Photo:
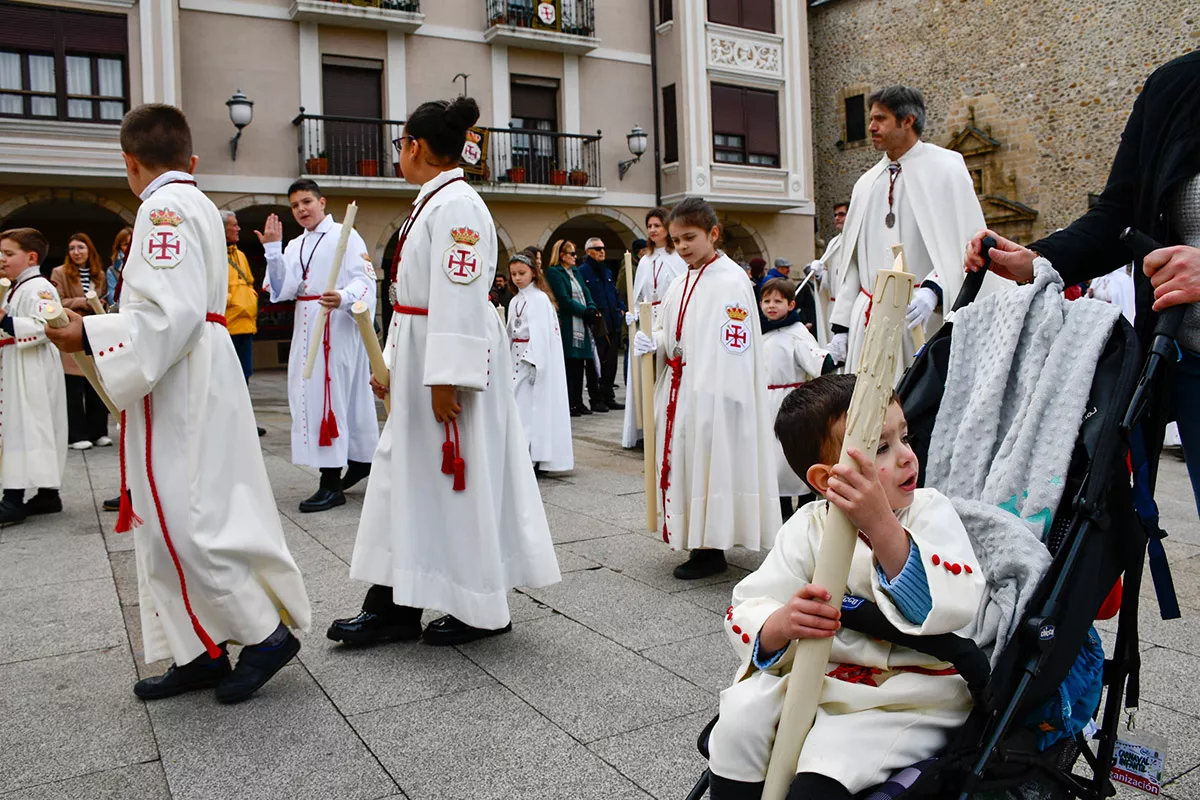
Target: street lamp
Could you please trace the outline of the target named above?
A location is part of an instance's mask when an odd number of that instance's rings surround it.
[[[253,116],[253,103],[239,88],[226,102],[229,112],[230,119],[238,131],[235,136],[231,138],[230,143],[232,160],[236,161],[238,143],[242,134],[242,130],[251,123]]]
[[[624,176],[633,165],[639,162],[642,155],[646,152],[648,145],[648,134],[636,123],[632,130],[626,135],[628,147],[634,158],[619,162],[619,179],[623,180]]]

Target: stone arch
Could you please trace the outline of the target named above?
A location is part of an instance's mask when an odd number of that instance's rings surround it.
[[[765,242],[757,230],[738,216],[718,212],[723,232],[724,242],[723,246],[727,255],[735,261],[748,261],[754,257],[760,257],[767,261],[769,270],[772,262]]]
[[[85,190],[67,189],[52,189],[46,188],[17,195],[0,205],[0,223],[27,206],[64,201],[97,206],[117,215],[130,226],[134,224],[136,217],[136,211],[127,207],[116,201]]]
[[[565,224],[578,217],[606,217],[614,221],[604,225],[619,235],[622,235],[621,227],[631,235],[628,241],[621,237],[627,248],[634,238],[646,238],[646,234],[639,223],[618,209],[606,206],[593,206],[589,205],[566,210],[547,226],[538,242],[538,248],[546,252],[555,233]]]
[[[280,206],[285,208],[289,207],[288,198],[284,195],[258,194],[245,194],[232,199],[219,206],[220,210],[227,210],[236,212],[247,208],[259,206]]]

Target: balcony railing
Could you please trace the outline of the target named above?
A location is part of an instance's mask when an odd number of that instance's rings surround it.
[[[472,182],[498,187],[508,187],[510,191],[519,193],[521,185],[574,187],[596,189],[601,188],[600,135],[584,135],[522,129],[496,128],[475,128],[472,133],[478,138],[479,159],[474,163],[463,162],[464,169]],[[402,134],[404,121],[304,114],[303,110],[293,121],[298,131],[299,174],[371,178],[399,176],[399,155],[392,142]]]
[[[318,23],[391,30],[409,33],[416,30],[423,23],[419,0],[293,0],[288,13],[290,19]]]
[[[552,2],[542,3],[537,0],[486,0],[489,26],[504,25],[537,30],[553,31],[575,36],[594,37],[594,0],[561,0],[561,4]],[[539,10],[542,6],[554,10],[553,15],[546,11],[544,16]]]

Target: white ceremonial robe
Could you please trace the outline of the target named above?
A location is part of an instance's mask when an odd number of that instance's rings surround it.
[[[687,272],[687,265],[679,255],[662,247],[642,257],[635,272],[634,285],[634,304],[639,307],[641,302],[650,302],[656,315],[663,299],[674,280]],[[629,372],[638,364],[637,358],[631,355],[627,360],[625,382],[627,390],[623,420],[622,447],[633,448],[643,437],[642,429],[636,425],[635,412],[641,399],[632,395],[633,381]]]
[[[351,578],[392,587],[396,604],[442,610],[473,626],[497,630],[510,622],[506,591],[515,586],[544,587],[561,579],[526,440],[512,390],[508,337],[486,297],[496,269],[496,233],[491,215],[474,188],[459,180],[436,194],[418,216],[403,249],[396,284],[397,304],[428,310],[427,316],[396,312],[390,323],[385,353],[389,366],[392,408],[375,455],[351,563]],[[453,476],[441,472],[446,429],[432,414],[430,386],[455,385],[462,410],[457,420],[459,451],[465,464],[465,489],[455,492]],[[464,175],[454,168],[423,184],[415,203],[420,204],[436,189]]]
[[[543,469],[551,472],[572,470],[573,466],[573,447],[563,348],[556,309],[548,296],[532,283],[515,295],[508,308],[508,333],[511,346],[513,393],[529,445],[531,461]]]
[[[697,284],[696,269],[673,283],[660,307],[655,334],[659,358],[664,362],[655,386],[655,441],[658,485],[662,484],[673,369],[665,363],[679,348],[683,364],[674,410],[667,488],[659,491],[659,513],[663,536],[673,550],[703,548],[729,549],[737,544],[752,550],[770,545],[781,523],[772,429],[758,311],[753,288],[741,267],[723,254],[706,267]],[[674,333],[686,294],[694,285],[679,341]]]
[[[292,424],[292,462],[316,468],[345,467],[348,460],[370,462],[380,436],[374,395],[371,390],[369,360],[350,307],[356,302],[365,302],[374,317],[377,301],[377,283],[373,265],[362,256],[369,251],[357,231],[351,232],[336,285],[343,303],[328,314],[330,395],[329,407],[336,421],[338,435],[326,446],[321,445],[321,424],[326,411],[325,392],[326,359],[319,353],[310,379],[304,380],[303,373],[321,305],[315,300],[299,300],[295,303],[294,324],[288,359],[288,393]],[[271,302],[285,302],[301,296],[318,297],[325,291],[342,226],[327,215],[315,228],[290,241],[284,250],[280,242],[266,244],[267,275],[263,286],[270,291]],[[309,265],[306,279],[304,265]]]
[[[101,383],[123,416],[122,442],[133,509],[143,522],[133,530],[138,572],[140,610],[146,662],[172,657],[180,665],[194,660],[205,650],[186,612],[178,574],[167,545],[167,534],[179,559],[189,601],[199,623],[214,642],[258,643],[271,634],[281,621],[307,631],[312,616],[301,575],[287,547],[261,451],[248,390],[230,336],[222,325],[205,321],[208,313],[223,315],[226,308],[228,269],[223,220],[215,205],[193,185],[172,183],[146,191],[135,223],[130,254],[124,266],[120,312],[83,318]]]
[[[819,282],[815,292],[816,320],[815,338],[822,347],[827,345],[832,335],[830,324],[837,288],[841,284],[840,276],[834,274],[834,264],[838,262],[838,255],[841,249],[842,237],[840,233],[831,239],[819,261],[825,269],[825,275]]]
[[[763,335],[763,354],[766,366],[769,414],[774,445],[780,497],[793,497],[811,494],[812,491],[790,467],[784,455],[780,441],[774,434],[774,425],[784,398],[798,386],[821,375],[828,354],[819,344],[803,323],[798,322],[783,328],[771,331]]]
[[[915,276],[914,289],[927,279],[942,288],[943,312],[952,306],[963,284],[965,248],[972,237],[986,225],[976,194],[961,154],[919,140],[898,162],[902,169],[896,181],[892,207],[897,224],[889,229],[884,222],[888,213],[889,161],[886,155],[856,182],[832,272],[839,279],[831,321],[850,330],[846,372],[856,371],[864,339],[876,274],[880,269],[890,269],[894,261],[890,248],[895,244],[903,244],[909,271]],[[904,336],[902,357],[897,360],[897,379],[911,361],[915,351],[911,336]],[[980,297],[1012,283],[989,273]],[[941,326],[943,315],[935,313],[926,327],[930,336]]]
[[[2,307],[13,324],[14,336],[0,335],[0,391],[5,392],[0,397],[0,485],[9,490],[60,489],[67,451],[67,426],[64,373],[59,352],[45,335],[44,307],[50,303],[61,308],[61,300],[52,283],[41,276],[37,267],[31,267],[19,275]]]
[[[835,779],[853,794],[887,779],[891,773],[935,754],[966,718],[973,704],[966,682],[957,674],[930,675],[951,666],[930,656],[843,628],[834,637],[827,674],[840,669],[842,678],[825,675],[815,721],[802,749],[796,772],[816,772]],[[756,670],[751,659],[762,624],[811,580],[827,516],[828,502],[820,500],[805,505],[784,525],[770,554],[759,569],[736,585],[724,628],[741,662],[733,686],[721,692],[720,719],[710,738],[711,769],[722,777],[747,781],[763,781],[792,665],[790,652],[767,671]],[[874,603],[901,632],[914,635],[935,635],[958,631],[971,623],[988,589],[966,531],[948,499],[933,489],[918,489],[911,506],[898,512],[898,519],[916,545],[929,588],[933,608],[921,625],[909,621],[883,590],[872,551],[861,539],[856,543],[846,593]],[[865,675],[869,682],[850,682]]]
[[[1133,325],[1135,321],[1135,283],[1127,265],[1093,280],[1090,286],[1092,296],[1096,299],[1111,303],[1119,307],[1128,322]]]

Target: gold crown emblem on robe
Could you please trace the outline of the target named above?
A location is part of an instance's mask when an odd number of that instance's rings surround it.
[[[480,239],[480,234],[467,227],[451,229],[451,237],[456,243],[474,246]]]
[[[729,318],[740,321],[744,321],[748,316],[748,312],[739,306],[734,306],[726,306],[726,312]]]
[[[153,225],[163,225],[178,226],[182,221],[182,217],[177,213],[169,209],[152,210],[149,214],[149,218]]]

